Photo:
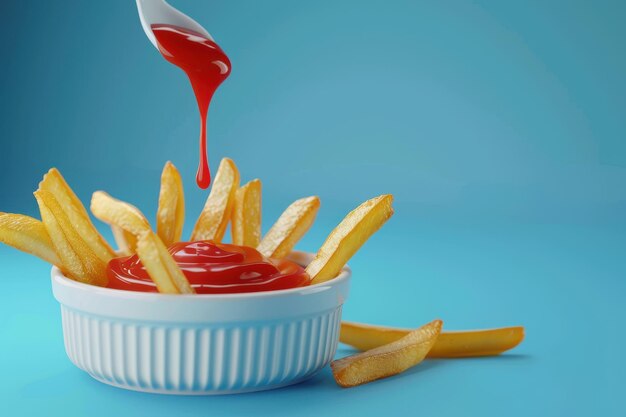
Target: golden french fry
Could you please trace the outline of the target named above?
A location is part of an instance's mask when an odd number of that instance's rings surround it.
[[[0,242],[4,243],[22,251],[29,253],[57,266],[61,266],[61,263],[55,251],[52,243],[44,225],[41,221],[25,215],[0,212]]]
[[[139,209],[132,205],[112,197],[104,191],[97,191],[93,193],[91,203],[91,210],[95,217],[112,226],[113,233],[120,250],[125,253],[135,253],[136,249],[136,236],[141,234],[151,229],[148,221]]]
[[[234,162],[228,158],[223,158],[220,164],[209,195],[202,211],[195,225],[191,238],[192,241],[207,240],[212,240],[216,242],[221,242],[230,219],[235,193],[239,185],[239,172]]]
[[[513,327],[467,331],[451,331],[442,333],[440,337],[428,356],[434,358],[448,358],[471,357],[498,355],[519,345],[524,338],[524,327],[520,326]]]
[[[68,213],[70,210],[62,206],[52,193],[46,190],[38,190],[34,194],[39,206],[43,222],[57,254],[62,264],[61,269],[68,276],[76,280],[94,285],[105,286],[107,282],[106,268],[107,264],[98,257],[86,243],[80,231]]]
[[[254,179],[238,189],[235,194],[231,220],[232,244],[247,246],[255,248],[259,245],[261,233],[261,189],[262,187],[260,179]]]
[[[432,350],[428,353],[428,357],[440,358],[471,357],[497,355],[513,348],[520,344],[524,337],[524,327],[520,326],[500,328],[464,331],[452,331],[442,332]],[[387,344],[406,336],[412,330],[356,323],[341,322],[340,341],[363,351]]]
[[[351,346],[362,351],[366,351],[395,341],[407,335],[412,330],[408,329],[395,328],[342,321],[340,331],[340,342]]]
[[[365,202],[349,213],[342,221],[330,234],[322,246],[318,251],[315,258],[306,268],[307,273],[311,276],[312,284],[317,284],[332,279],[337,276],[343,267],[365,242],[373,234],[393,215],[392,201],[393,203],[393,195],[382,195]]]
[[[311,227],[314,221],[320,206],[320,199],[316,196],[312,196],[297,200],[286,209],[269,231],[263,238],[257,248],[264,256],[280,259],[286,256],[290,253],[297,243]]]
[[[126,231],[118,226],[111,225],[111,230],[115,241],[118,247],[118,254],[126,256],[130,256],[136,253],[137,237],[131,233]]]
[[[165,165],[162,173],[157,215],[157,233],[165,245],[168,246],[181,240],[185,211],[185,204],[182,180],[180,174],[174,165],[168,161]]]
[[[400,373],[422,362],[435,343],[440,333],[443,324],[441,320],[436,320],[409,333],[398,340],[367,351],[334,361],[331,364],[333,374],[338,385],[345,387],[352,387]]]
[[[92,223],[86,209],[66,182],[60,173],[56,168],[52,168],[44,176],[39,185],[39,190],[45,190],[51,193],[59,204],[62,206],[71,223],[86,244],[91,250],[102,262],[106,263],[114,256],[114,252]]]
[[[156,285],[159,293],[180,294],[191,294],[195,293],[189,282],[159,237],[151,231],[147,231],[139,236],[137,244],[137,253],[141,262]]]

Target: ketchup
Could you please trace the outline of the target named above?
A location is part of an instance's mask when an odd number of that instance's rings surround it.
[[[211,98],[218,87],[229,75],[231,71],[231,64],[229,59],[221,49],[214,41],[207,39],[205,35],[172,25],[157,24],[150,26],[155,36],[161,53],[166,60],[179,67],[188,75],[197,101],[201,119],[200,142],[200,159],[196,179],[199,187],[205,189],[210,185],[211,179],[207,156],[206,127],[207,115]]]
[[[197,293],[202,294],[237,293],[279,290],[305,286],[310,284],[310,277],[301,266],[287,260],[277,260],[266,258],[254,248],[229,244],[215,243],[211,241],[178,242],[169,247],[169,251]],[[156,286],[136,255],[128,257],[115,258],[110,261],[107,268],[107,274],[109,279],[108,288],[146,292],[157,292]]]

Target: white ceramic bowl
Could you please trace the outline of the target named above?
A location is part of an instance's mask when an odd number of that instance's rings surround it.
[[[337,348],[342,307],[349,290],[350,270],[346,266],[336,279],[317,285],[286,290],[238,294],[200,295],[171,295],[125,291],[98,287],[80,283],[67,278],[56,268],[52,268],[52,284],[54,295],[61,305],[64,340],[67,355],[73,363],[99,381],[127,389],[157,393],[180,394],[222,394],[265,390],[297,383],[312,376],[331,361]],[[294,252],[290,259],[304,266],[312,260],[313,254]]]

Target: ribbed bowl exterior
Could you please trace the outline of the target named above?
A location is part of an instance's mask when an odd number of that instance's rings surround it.
[[[73,281],[53,267],[51,275],[53,292],[61,307],[64,341],[67,355],[75,365],[100,381],[123,388],[156,393],[205,395],[234,393],[271,389],[295,383],[310,377],[329,363],[334,356],[338,343],[342,306],[348,296],[350,271],[346,266],[336,279],[320,284],[287,290],[240,294],[223,294],[175,295],[126,291],[97,287]],[[312,254],[294,252],[289,257],[304,266],[313,258]]]
[[[334,356],[338,342],[342,306],[330,311],[293,320],[204,326],[196,324],[167,324],[132,322],[89,315],[61,306],[65,347],[69,358],[78,367],[100,381],[128,389],[175,394],[222,394],[270,389],[298,382],[311,376],[328,364]]]

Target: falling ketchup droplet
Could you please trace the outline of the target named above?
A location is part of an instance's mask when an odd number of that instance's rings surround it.
[[[161,53],[165,59],[182,69],[189,78],[197,101],[200,114],[200,159],[196,178],[198,186],[204,189],[208,188],[211,182],[211,177],[207,153],[207,119],[209,106],[214,93],[219,86],[229,75],[231,71],[230,61],[226,55],[216,43],[199,33],[175,26],[169,25],[156,24],[151,26],[153,32],[156,38]]]
[[[207,159],[206,146],[204,146],[200,153],[200,160],[196,176],[196,181],[199,187],[203,189],[207,189],[211,182],[211,175]]]

